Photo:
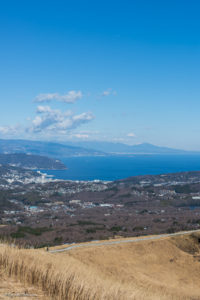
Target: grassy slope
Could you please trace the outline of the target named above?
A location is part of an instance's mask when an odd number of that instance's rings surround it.
[[[49,299],[47,295],[46,297],[43,292],[35,287],[23,284],[16,280],[12,278],[10,278],[5,274],[4,270],[0,270],[0,299],[3,300],[13,299],[18,300],[23,300],[21,299],[28,300],[45,300]]]
[[[98,276],[111,279],[122,287],[126,288],[130,293],[130,295],[134,295],[136,299],[200,299],[200,292],[199,279],[200,275],[199,248],[193,239],[185,237],[177,237],[172,239],[167,238],[163,240],[153,241],[147,241],[140,243],[133,243],[114,246],[110,246],[95,248],[87,248],[71,252],[72,256],[94,270]]]
[[[38,286],[47,291],[55,299],[128,299],[200,299],[200,287],[199,283],[200,271],[200,265],[199,258],[200,252],[198,236],[193,234],[189,236],[182,236],[153,241],[149,241],[109,246],[92,247],[73,250],[68,252],[53,254],[48,253],[42,250],[27,250],[11,248],[7,246],[0,247],[0,263],[2,268],[10,276],[16,277],[23,282]]]

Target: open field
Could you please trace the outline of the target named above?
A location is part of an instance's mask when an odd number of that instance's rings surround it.
[[[199,283],[200,271],[200,233],[192,233],[190,234],[170,237],[154,240],[146,240],[139,242],[92,247],[77,248],[70,251],[58,253],[49,253],[43,250],[30,250],[11,248],[7,246],[0,247],[0,265],[5,274],[20,281],[24,284],[29,284],[40,288],[49,293],[48,299],[137,299],[200,299],[200,287]]]

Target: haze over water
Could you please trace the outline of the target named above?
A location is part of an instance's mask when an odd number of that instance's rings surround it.
[[[189,171],[196,171],[200,170],[200,155],[136,155],[132,157],[119,156],[103,157],[73,157],[62,160],[66,165],[68,169],[66,170],[45,170],[45,174],[54,175],[56,179],[73,180],[95,180],[95,179],[111,181],[126,178],[131,176],[144,175],[150,175],[159,174],[180,172]]]

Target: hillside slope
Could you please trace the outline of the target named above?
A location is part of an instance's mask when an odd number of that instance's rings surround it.
[[[48,157],[36,155],[32,155],[23,153],[15,153],[11,154],[0,154],[0,164],[3,165],[9,165],[16,166],[21,168],[40,169],[60,169],[58,170],[66,169],[66,167],[60,160],[56,160]]]
[[[64,300],[70,299],[79,300],[113,300],[131,299],[138,300],[144,299],[155,300],[170,300],[174,299],[179,300],[196,300],[200,299],[200,287],[199,283],[200,269],[200,248],[199,241],[200,237],[199,232],[187,235],[132,243],[104,246],[79,248],[68,252],[52,254],[43,250],[30,250],[11,248],[7,246],[0,247],[0,264],[1,268],[5,273],[18,278],[21,282],[43,287],[43,289],[49,293],[49,298]]]
[[[171,238],[167,238],[155,241],[147,241],[135,243],[121,244],[113,246],[91,247],[79,249],[70,252],[70,256],[84,264],[86,268],[91,269],[97,275],[105,280],[110,280],[117,284],[122,288],[128,291],[128,297],[123,299],[176,299],[180,300],[185,299],[200,299],[200,288],[199,284],[200,268],[199,258],[200,260],[199,234],[195,234],[190,236],[183,236]],[[62,253],[62,256],[69,254]]]

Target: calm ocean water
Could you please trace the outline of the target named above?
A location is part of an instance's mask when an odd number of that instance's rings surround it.
[[[157,174],[177,172],[187,171],[191,171],[200,170],[200,155],[138,155],[131,157],[77,157],[67,158],[62,160],[66,165],[68,169],[66,170],[44,170],[44,172],[50,175],[54,175],[56,179],[75,180],[93,180],[97,179],[104,180],[113,180],[122,179],[131,176],[151,174]]]

